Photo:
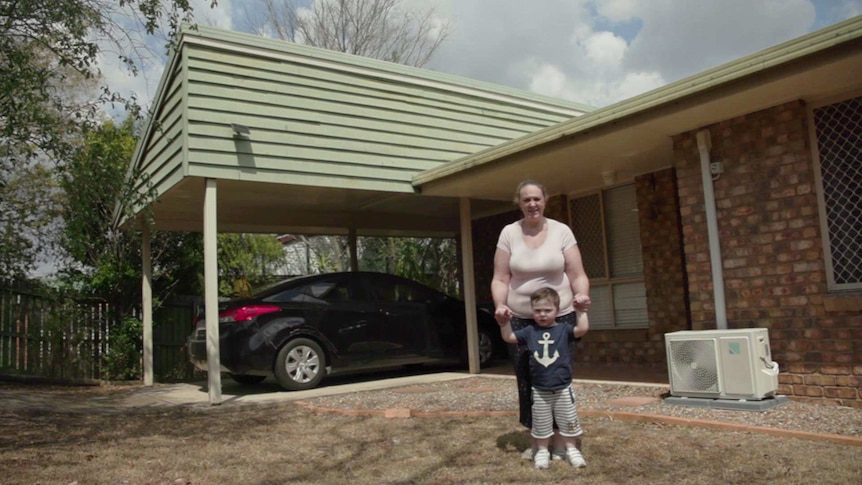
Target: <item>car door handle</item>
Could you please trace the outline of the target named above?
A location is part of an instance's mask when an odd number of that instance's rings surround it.
[[[363,322],[356,324],[339,329],[339,333],[345,333],[349,332],[354,331],[367,326],[367,323]]]

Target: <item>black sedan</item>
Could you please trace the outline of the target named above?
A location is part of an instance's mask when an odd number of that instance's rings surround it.
[[[293,278],[259,292],[254,297],[219,303],[220,360],[223,371],[241,384],[256,384],[273,374],[282,387],[289,390],[304,390],[317,387],[325,376],[345,371],[368,370],[404,365],[443,362],[467,362],[465,311],[463,302],[411,280],[388,274],[365,272],[344,272]],[[498,356],[505,356],[506,349],[493,316],[484,311],[477,311],[480,364],[485,365]],[[196,368],[207,371],[206,332],[205,320],[200,318],[188,342],[189,357]]]

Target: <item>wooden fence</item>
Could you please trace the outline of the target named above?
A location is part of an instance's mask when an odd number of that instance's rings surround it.
[[[112,331],[118,327],[105,302],[94,300],[60,300],[24,290],[0,287],[0,373],[51,378],[63,381],[98,380],[103,378],[102,365],[103,356],[110,352]],[[200,299],[188,297],[177,297],[164,304],[154,312],[153,334],[154,338],[154,371],[157,381],[182,380],[191,376],[192,371],[186,355],[184,344],[191,331],[192,317]]]

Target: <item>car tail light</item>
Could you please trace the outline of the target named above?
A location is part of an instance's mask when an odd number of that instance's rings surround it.
[[[263,314],[281,311],[280,307],[272,305],[250,305],[223,311],[219,313],[219,322],[224,323],[248,321],[262,314]]]

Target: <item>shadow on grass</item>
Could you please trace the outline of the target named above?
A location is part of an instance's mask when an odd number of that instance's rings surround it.
[[[529,430],[524,429],[523,431],[513,431],[497,437],[496,444],[497,448],[503,451],[511,451],[513,450],[521,452],[531,447],[531,438]]]

